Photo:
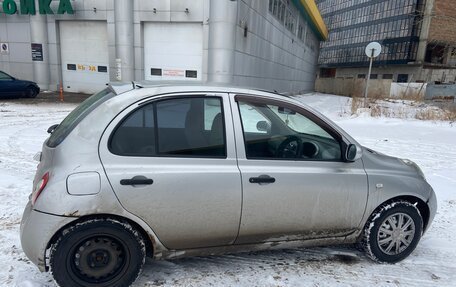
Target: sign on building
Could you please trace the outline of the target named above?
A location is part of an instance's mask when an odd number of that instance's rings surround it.
[[[32,61],[43,61],[43,48],[42,44],[37,43],[33,43],[31,44],[32,56]]]
[[[45,15],[50,14],[75,14],[70,0],[60,0],[58,8],[56,13],[52,10],[50,6],[53,0],[39,0],[37,8],[35,4],[35,0],[20,0],[19,5],[13,0],[4,0],[2,6],[4,13],[8,15],[18,14],[25,15],[35,15],[38,9],[39,14]]]
[[[8,43],[0,43],[0,53],[3,54],[9,54],[9,47]]]

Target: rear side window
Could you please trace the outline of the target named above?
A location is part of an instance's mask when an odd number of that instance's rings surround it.
[[[213,97],[189,98],[163,100],[141,107],[128,115],[115,130],[111,137],[110,144],[110,149],[112,153],[123,156],[156,156],[189,157],[226,157],[225,130],[223,116],[222,99]]]
[[[81,121],[97,107],[109,99],[115,96],[115,95],[110,89],[106,88],[98,93],[93,95],[84,101],[69,114],[59,125],[54,131],[51,135],[47,142],[47,146],[53,148],[59,145]]]
[[[154,106],[150,104],[143,107],[126,117],[120,126],[116,130],[111,139],[111,151],[115,154],[130,156],[140,155],[145,156],[152,156],[156,155],[155,144]]]

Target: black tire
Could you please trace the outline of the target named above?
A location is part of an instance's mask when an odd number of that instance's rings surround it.
[[[62,231],[56,242],[51,246],[50,257],[50,267],[52,275],[59,286],[74,286],[89,287],[94,286],[101,287],[114,286],[118,287],[131,285],[139,275],[145,262],[146,250],[144,240],[140,233],[127,223],[112,219],[94,219],[79,223]]]
[[[29,98],[33,98],[37,97],[38,93],[36,89],[37,88],[32,87],[28,87],[26,91],[25,92],[25,97]]]
[[[417,207],[410,202],[402,201],[395,201],[382,206],[373,213],[365,226],[361,243],[368,257],[378,262],[385,263],[395,263],[401,261],[411,254],[416,247],[422,235],[423,229],[423,219]],[[402,228],[398,228],[401,224]]]

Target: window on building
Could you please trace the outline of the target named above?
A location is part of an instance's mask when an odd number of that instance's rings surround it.
[[[393,74],[383,74],[382,78],[385,79],[393,79]]]
[[[306,37],[306,21],[296,7],[292,3],[292,1],[288,0],[269,0],[269,4],[268,9],[271,14],[288,30],[300,40],[303,41]],[[313,47],[313,51],[318,45],[318,43],[316,44],[308,44],[309,47]]]
[[[400,83],[407,83],[408,81],[409,75],[407,74],[398,74],[397,78],[397,82]]]
[[[320,78],[335,78],[336,76],[336,69],[334,68],[321,68],[320,71]]]
[[[348,1],[323,0],[316,1],[330,32],[330,40],[321,44],[319,64],[323,65],[340,64],[351,66],[358,66],[362,63],[369,63],[364,54],[364,48],[367,43],[373,40],[381,42],[384,47],[384,51],[377,60],[389,64],[404,64],[416,60],[418,39],[420,32],[421,20],[414,18],[419,16],[419,4],[422,0],[404,0],[370,1],[366,0]],[[363,54],[357,54],[362,48]]]
[[[370,79],[378,79],[378,74],[371,74],[370,77]]]
[[[302,25],[301,24],[300,22],[298,25],[298,30],[297,37],[301,40],[303,40],[304,32],[303,34],[304,30],[304,29]]]
[[[360,79],[365,79],[366,77],[366,75],[364,74],[358,74],[357,78]]]

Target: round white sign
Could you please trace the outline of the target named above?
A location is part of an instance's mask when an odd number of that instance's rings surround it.
[[[379,56],[382,50],[381,44],[377,42],[370,42],[366,47],[365,51],[366,55],[370,58],[375,58]]]

